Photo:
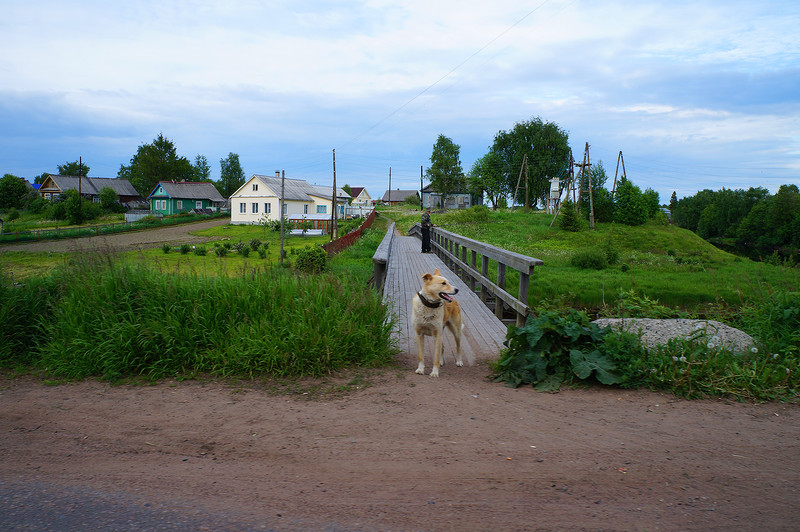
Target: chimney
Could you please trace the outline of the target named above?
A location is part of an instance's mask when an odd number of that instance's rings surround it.
[[[280,171],[278,170],[276,170],[275,174],[276,178],[280,178]]]

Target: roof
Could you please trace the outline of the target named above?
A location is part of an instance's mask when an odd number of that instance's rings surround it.
[[[398,189],[385,192],[383,196],[381,201],[393,201],[400,202],[404,201],[407,197],[415,196],[419,197],[419,192],[416,190],[403,190]]]
[[[309,202],[313,201],[310,195],[326,198],[331,196],[331,187],[315,185],[310,185],[307,181],[300,179],[283,178],[284,186],[284,200],[293,201],[304,201]],[[273,191],[276,195],[280,196],[282,177],[268,176],[255,174],[252,175]],[[337,187],[337,198],[349,199],[351,197],[342,189]]]
[[[74,176],[48,175],[49,179],[50,178],[62,192],[73,189],[80,190],[82,194],[98,195],[101,189],[107,187],[111,188],[118,196],[139,196],[139,194],[128,180],[119,178],[82,177]]]
[[[351,192],[351,196],[354,198],[358,197],[361,193],[361,192],[365,190],[365,187],[350,187]]]
[[[198,200],[207,199],[213,202],[224,202],[225,198],[220,193],[214,184],[209,182],[185,182],[159,181],[155,188],[148,197],[152,197],[155,190],[161,186],[168,197],[174,199],[181,199]]]
[[[432,184],[428,184],[422,189],[423,193],[436,194],[440,194],[440,193],[432,188]],[[453,190],[448,192],[448,195],[457,194],[469,194],[469,192],[461,190]]]

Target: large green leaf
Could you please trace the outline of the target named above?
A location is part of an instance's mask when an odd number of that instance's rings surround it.
[[[591,375],[593,371],[596,372],[596,377],[602,384],[614,384],[620,381],[619,377],[612,372],[616,369],[613,362],[597,350],[587,353],[574,349],[570,351],[570,358],[574,372],[580,379],[586,379]]]

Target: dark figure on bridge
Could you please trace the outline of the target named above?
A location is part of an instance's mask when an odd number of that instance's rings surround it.
[[[421,226],[422,238],[422,253],[430,253],[431,251],[430,229],[432,226],[429,212],[425,212],[422,216]]]

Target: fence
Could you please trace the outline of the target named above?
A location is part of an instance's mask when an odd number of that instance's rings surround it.
[[[392,222],[373,256],[373,274],[371,282],[383,294],[387,268],[391,251],[392,241],[395,229],[395,223]]]
[[[515,312],[517,326],[523,326],[525,319],[530,312],[528,301],[529,280],[536,266],[542,265],[543,261],[470,239],[434,226],[431,230],[431,242],[433,251],[442,259],[445,264],[467,283],[474,292],[479,287],[481,300],[488,304],[494,298],[494,313],[499,319],[503,319],[504,304]],[[504,289],[507,281],[508,267],[519,272],[518,297],[514,296]],[[489,277],[490,260],[496,261],[496,278],[493,282]],[[421,224],[416,224],[409,230],[409,234],[421,237]],[[480,272],[476,269],[477,258],[480,254],[481,260]]]
[[[355,230],[337,239],[322,245],[323,249],[330,255],[333,255],[345,249],[350,246],[360,237],[364,230],[370,227],[374,221],[377,212],[373,209],[373,210],[361,225]]]
[[[96,236],[150,228],[154,227],[172,225],[229,216],[228,212],[215,215],[181,214],[156,218],[145,218],[139,221],[89,226],[74,226],[62,228],[60,227],[27,231],[9,232],[0,233],[0,243],[36,241],[50,239]]]

